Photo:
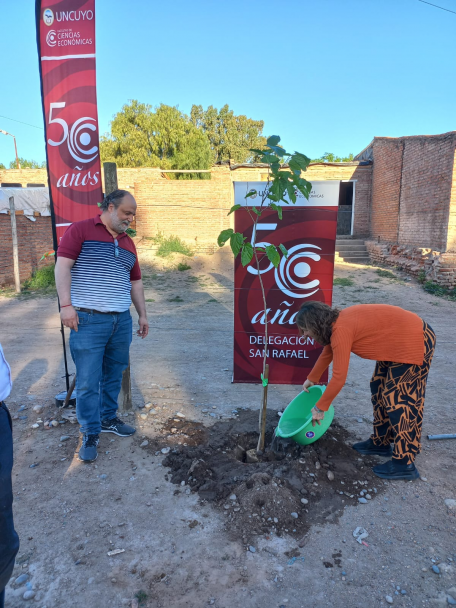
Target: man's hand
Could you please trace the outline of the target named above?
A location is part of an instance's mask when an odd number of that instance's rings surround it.
[[[62,322],[65,327],[72,329],[77,332],[78,330],[78,316],[77,312],[73,306],[66,306],[61,309],[60,313],[60,317]]]
[[[314,406],[311,411],[312,413],[312,425],[314,428],[316,424],[321,425],[321,420],[325,419],[324,418],[325,412],[323,411],[317,410]]]
[[[146,316],[140,316],[138,320],[139,328],[137,331],[137,335],[141,337],[143,339],[148,335],[149,329],[149,324]]]
[[[314,386],[314,383],[309,380],[306,380],[303,384],[303,391],[308,393],[309,392],[308,389],[309,387]]]

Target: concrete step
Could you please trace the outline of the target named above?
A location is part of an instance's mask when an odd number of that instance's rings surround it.
[[[337,263],[337,259],[342,260],[346,263],[350,263],[369,264],[371,263],[370,257],[367,255],[346,255],[342,256],[337,256],[339,257],[335,259]]]
[[[365,240],[363,239],[340,239],[338,236],[336,239],[336,246],[342,245],[340,246],[353,245],[365,245]]]
[[[366,247],[363,242],[363,244],[356,244],[349,243],[345,244],[336,244],[336,251],[340,252],[351,251],[367,251]]]

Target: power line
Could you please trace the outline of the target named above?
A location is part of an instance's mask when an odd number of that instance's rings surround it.
[[[26,125],[37,129],[44,130],[42,127],[40,127],[21,121],[4,116],[0,115],[0,118],[4,118],[18,123]]]
[[[451,13],[456,14],[456,12],[446,8],[433,4],[424,0],[417,0],[423,3],[427,4],[440,9]]]

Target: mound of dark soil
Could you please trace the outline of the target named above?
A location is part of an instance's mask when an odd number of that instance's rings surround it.
[[[274,451],[269,449],[253,463],[258,437],[258,411],[243,410],[237,419],[218,422],[208,429],[199,423],[171,420],[162,429],[168,433],[168,445],[175,445],[162,463],[170,469],[169,479],[180,486],[176,493],[190,489],[198,494],[203,501],[210,501],[223,512],[227,522],[226,529],[247,543],[253,535],[286,533],[301,538],[310,525],[337,521],[346,505],[356,504],[362,490],[373,500],[384,485],[372,474],[370,467],[376,462],[361,456],[351,448],[347,432],[336,421],[320,440],[309,446],[300,446],[287,440],[274,440]],[[276,412],[268,410],[266,444],[270,447],[278,420]]]

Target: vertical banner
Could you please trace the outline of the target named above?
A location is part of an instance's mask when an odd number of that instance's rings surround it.
[[[303,303],[310,300],[321,301],[331,306],[332,297],[335,245],[340,181],[312,182],[312,190],[308,200],[298,191],[296,204],[279,203],[283,211],[283,219],[279,220],[277,212],[269,209],[263,212],[257,226],[256,242],[258,246],[283,244],[289,252],[286,258],[282,253],[279,267],[275,268],[263,254],[260,264],[260,271],[264,285],[268,314],[268,345],[265,344],[265,321],[263,301],[255,260],[244,268],[238,255],[235,260],[234,362],[233,382],[242,383],[259,383],[265,347],[267,351],[269,367],[269,383],[274,384],[299,384],[304,381],[323,348],[313,340],[299,337],[295,322],[296,315]],[[241,232],[253,242],[253,221],[244,208],[257,204],[266,186],[265,182],[235,182],[235,203],[243,207],[235,212],[235,232]],[[254,188],[258,194],[245,200],[246,194]],[[321,381],[327,381],[327,376]]]
[[[36,22],[46,146],[48,176],[54,232],[54,247],[56,248],[67,227],[73,222],[95,216],[98,210],[97,205],[102,199],[102,195],[96,91],[95,27],[95,0],[36,0]]]

